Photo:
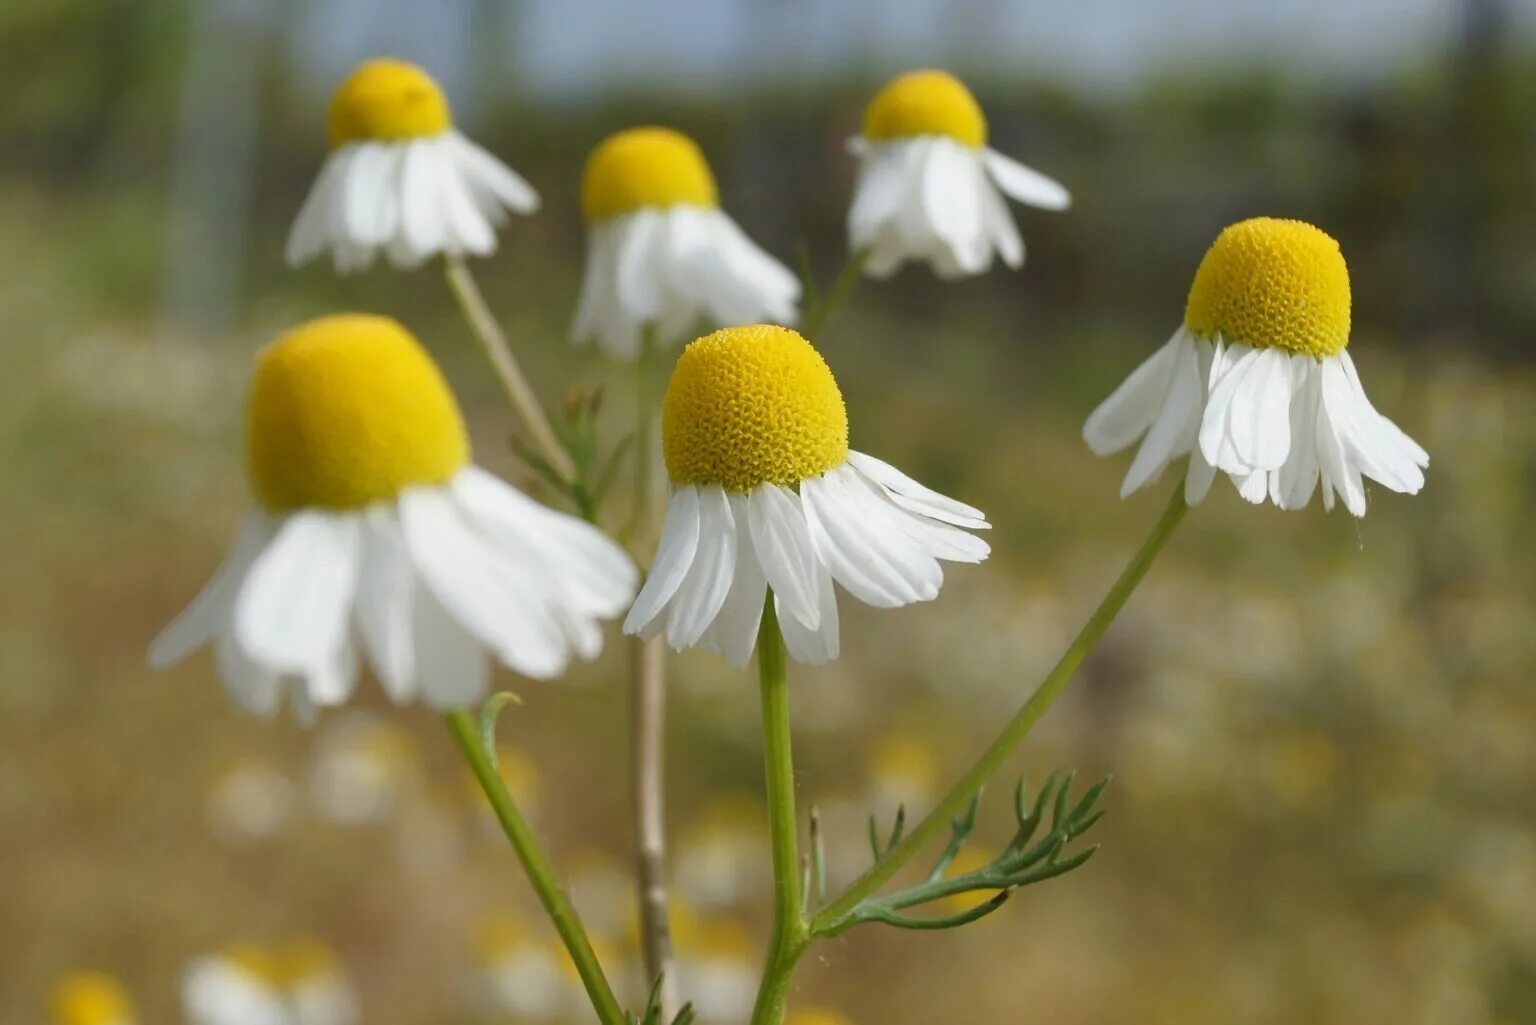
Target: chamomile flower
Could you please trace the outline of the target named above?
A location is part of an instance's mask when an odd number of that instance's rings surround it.
[[[421,68],[390,58],[364,62],[338,89],[331,102],[328,124],[331,151],[292,227],[285,252],[288,263],[297,267],[329,249],[337,270],[344,273],[369,267],[381,251],[395,267],[412,268],[433,255],[488,255],[496,250],[496,229],[507,221],[507,211],[525,214],[538,209],[539,196],[523,178],[455,128],[443,89]]]
[[[469,995],[483,1018],[502,1018],[509,1015],[518,1020],[539,1022],[562,1019],[566,1010],[580,999],[580,985],[572,983],[564,969],[565,955],[553,938],[537,933],[520,917],[504,914],[486,917],[477,923],[472,940],[472,972]]]
[[[156,639],[148,658],[154,667],[172,664],[207,642],[216,646],[221,674],[233,699],[248,711],[270,715],[290,689],[296,715],[308,721],[319,707],[344,703],[354,688],[361,650],[394,701],[422,698],[436,708],[458,708],[478,702],[487,687],[488,653],[526,677],[547,678],[562,673],[572,653],[593,658],[602,647],[599,619],[618,614],[633,592],[636,571],[622,549],[584,521],[543,507],[469,462],[469,442],[455,401],[435,364],[405,328],[383,316],[345,315],[314,320],[291,331],[260,353],[247,408],[247,467],[258,507],[248,515],[224,564],[192,605]]]
[[[125,989],[113,976],[99,972],[77,971],[63,976],[55,983],[49,1005],[49,1014],[52,1025],[135,1025],[137,1018],[132,1001]]]
[[[1321,482],[1324,507],[1331,510],[1337,494],[1353,516],[1366,514],[1365,477],[1398,492],[1416,494],[1423,485],[1428,453],[1370,404],[1348,351],[1351,295],[1347,267],[1335,239],[1302,221],[1254,218],[1227,227],[1207,252],[1195,275],[1181,328],[1089,416],[1083,435],[1094,452],[1107,455],[1143,439],[1122,487],[1122,497],[1159,477],[1171,460],[1190,454],[1184,493],[1192,504],[1204,498],[1216,470],[1227,473],[1246,500],[1292,510],[1306,506]]]
[[[966,86],[948,72],[920,69],[898,76],[880,91],[866,109],[862,134],[850,140],[849,147],[861,165],[847,221],[852,249],[868,250],[865,272],[874,277],[889,277],[907,260],[926,261],[940,277],[953,278],[983,273],[990,267],[995,253],[1012,269],[1023,265],[1024,244],[1003,196],[1046,210],[1060,211],[1070,207],[1070,194],[1059,183],[988,147],[988,126],[984,113]]]
[[[733,666],[745,666],[754,648],[766,591],[771,587],[788,652],[800,662],[818,664],[835,658],[839,650],[838,614],[833,581],[867,604],[888,608],[936,598],[943,580],[940,560],[980,563],[990,552],[987,543],[965,531],[989,527],[979,510],[938,494],[874,457],[849,450],[847,413],[837,384],[823,359],[802,336],[787,328],[760,325],[723,329],[689,344],[677,363],[663,402],[662,447],[673,490],[649,576],[625,623],[625,631],[649,637],[662,634],[677,651],[695,645],[723,654]]]
[[[360,1016],[358,995],[341,961],[331,948],[315,938],[306,936],[291,939],[273,951],[272,960],[276,973],[275,978],[286,1000],[293,1025],[355,1025]]]
[[[581,206],[588,229],[587,262],[571,336],[578,345],[594,340],[615,357],[635,358],[644,326],[653,324],[662,340],[680,337],[702,318],[720,327],[766,320],[789,325],[795,321],[801,287],[794,273],[755,244],[719,206],[715,180],[697,144],[687,136],[665,127],[640,127],[618,132],[601,143],[588,158],[582,183]]]

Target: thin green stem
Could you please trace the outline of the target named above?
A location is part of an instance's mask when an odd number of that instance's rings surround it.
[[[489,802],[540,901],[553,923],[571,958],[602,1025],[624,1025],[627,1018],[603,972],[580,920],[567,895],[555,880],[553,871],[480,739],[476,723],[467,711],[459,710],[445,715],[448,727]]]
[[[787,683],[787,655],[771,593],[767,597],[758,637],[758,653],[763,723],[764,750],[774,881],[774,920],[767,963],[751,1019],[752,1025],[776,1025],[783,1021],[787,1008],[789,987],[795,966],[808,941],[807,924],[802,914],[801,875],[797,836],[797,819]]]
[[[444,261],[446,279],[464,315],[498,377],[514,410],[531,436],[541,456],[561,479],[569,484],[575,481],[577,471],[573,459],[554,431],[532,387],[513,354],[510,344],[488,307],[468,267],[460,258],[449,256]]]
[[[814,343],[819,341],[819,337],[834,312],[842,305],[862,274],[870,254],[870,249],[866,247],[853,251],[823,296],[811,302],[804,321],[804,333]]]
[[[940,802],[915,828],[813,918],[811,925],[812,935],[835,932],[840,922],[898,872],[930,840],[949,825],[984,784],[993,775],[1065,689],[1074,674],[1128,600],[1187,511],[1181,483],[1157,524],[1053,669],[970,770],[966,772]]]

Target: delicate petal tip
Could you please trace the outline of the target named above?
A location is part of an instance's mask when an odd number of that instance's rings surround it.
[[[1068,190],[1057,181],[995,150],[987,149],[983,155],[983,161],[990,176],[1003,192],[1018,202],[1038,208],[1057,212],[1069,210],[1073,202]]]

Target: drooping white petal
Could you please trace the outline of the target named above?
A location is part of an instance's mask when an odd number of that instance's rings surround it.
[[[1025,247],[1021,234],[1010,209],[1002,196],[990,181],[984,181],[982,185],[983,201],[983,213],[987,233],[1005,265],[1012,269],[1017,269],[1023,266],[1025,259]]]
[[[1169,391],[1171,381],[1179,364],[1178,351],[1188,341],[1182,325],[1170,339],[1135,369],[1090,415],[1085,423],[1083,436],[1091,451],[1100,456],[1110,455],[1131,445],[1147,431],[1161,410]]]
[[[816,556],[800,498],[787,490],[774,484],[763,484],[754,490],[744,501],[755,558],[787,614],[813,630],[819,625],[819,608],[816,587]]]
[[[323,252],[327,243],[333,210],[339,200],[337,184],[346,174],[346,160],[340,152],[328,156],[295,219],[289,234],[285,248],[285,260],[290,267],[297,267]]]
[[[468,253],[484,256],[494,252],[496,245],[495,225],[477,203],[472,189],[457,161],[457,156],[451,140],[444,135],[421,143],[432,148],[438,169],[438,194],[439,214],[444,227],[444,251],[453,255]]]
[[[786,325],[793,324],[797,318],[796,306],[802,289],[799,280],[791,270],[760,247],[723,210],[704,211],[710,250],[703,280],[708,282],[708,292],[699,303],[717,325],[730,326],[766,321]]]
[[[645,582],[622,627],[626,634],[653,635],[652,624],[660,628],[662,615],[692,566],[700,541],[700,502],[699,489],[691,484],[677,489],[669,502],[655,556]]]
[[[750,660],[757,638],[768,585],[752,541],[746,496],[730,495],[729,499],[736,530],[737,559],[734,577],[727,598],[715,618],[700,639],[699,644],[706,649],[721,654],[728,664],[736,668],[744,668]]]
[[[178,662],[228,629],[236,597],[250,567],[269,539],[271,529],[265,516],[258,511],[246,514],[227,556],[208,583],[192,602],[153,642],[147,655],[150,668],[162,668]]]
[[[1319,455],[1316,439],[1318,410],[1321,399],[1321,377],[1319,363],[1309,355],[1295,355],[1290,358],[1292,378],[1292,401],[1290,420],[1292,436],[1289,456],[1281,468],[1271,474],[1270,497],[1277,507],[1284,509],[1301,509],[1307,504],[1316,488],[1320,472]]]
[[[1200,447],[1207,460],[1218,469],[1231,473],[1245,473],[1252,468],[1238,456],[1232,438],[1233,407],[1236,394],[1244,386],[1249,375],[1257,365],[1262,352],[1240,344],[1233,344],[1220,352],[1213,366],[1209,392],[1198,437]]]
[[[1071,204],[1070,193],[1058,182],[988,147],[983,150],[982,160],[993,181],[1008,195],[1021,203],[1043,209],[1058,211],[1068,209]]]
[[[1347,387],[1337,389],[1342,393],[1336,405],[1343,409],[1342,419],[1347,423],[1346,440],[1365,474],[1397,492],[1415,494],[1422,489],[1424,478],[1423,470],[1429,463],[1428,454],[1394,423],[1376,410],[1366,395],[1351,356],[1345,351],[1326,363],[1336,363],[1337,371],[1324,370],[1327,377],[1337,378],[1341,373]]]
[[[533,213],[539,209],[540,201],[538,193],[526,180],[493,154],[456,130],[451,129],[445,134],[456,160],[472,187],[487,192],[508,209],[521,214]]]
[[[990,238],[983,220],[983,190],[986,184],[971,150],[949,140],[935,140],[927,149],[920,200],[932,233],[946,244],[956,270],[955,276],[980,273],[988,268],[992,256]]]
[[[634,596],[638,572],[625,550],[600,530],[580,518],[545,507],[497,477],[471,465],[457,473],[449,485],[479,526],[497,541],[539,557],[573,609],[586,617],[612,617],[625,608]]]
[[[1184,454],[1193,437],[1202,412],[1202,386],[1199,355],[1194,343],[1186,337],[1176,337],[1171,349],[1172,363],[1165,394],[1119,492],[1123,498],[1160,475],[1171,460]]]
[[[1316,424],[1316,438],[1325,509],[1331,509],[1335,492],[1340,496],[1349,512],[1357,517],[1364,517],[1366,510],[1366,501],[1363,483],[1359,469],[1351,463],[1346,445],[1330,407],[1330,396],[1337,394],[1337,386],[1330,384],[1325,366],[1322,373],[1321,396]]]
[[[849,450],[846,462],[864,476],[881,485],[897,505],[930,518],[968,529],[988,529],[990,525],[981,510],[932,490],[886,462],[865,453]]]
[[[679,586],[669,606],[666,633],[668,644],[679,651],[695,644],[720,610],[729,592],[736,567],[736,530],[730,504],[724,491],[718,484],[698,487],[699,507],[699,529],[697,551],[691,567]]]
[[[362,529],[360,574],[357,597],[357,627],[370,663],[389,697],[398,704],[414,696],[416,669],[411,639],[414,598],[417,586],[403,537],[393,513],[386,506],[378,505],[366,510]]]
[[[391,144],[366,142],[356,144],[356,150],[349,164],[341,195],[342,221],[347,237],[361,245],[376,246],[386,242],[396,230],[398,203],[390,189],[399,187],[391,179],[395,166]]]
[[[283,693],[284,682],[280,673],[257,663],[241,650],[235,637],[231,634],[218,638],[216,652],[219,675],[227,693],[237,706],[250,713],[265,718],[275,715]]]
[[[242,651],[255,661],[278,672],[303,675],[327,672],[344,642],[358,574],[358,518],[352,514],[303,509],[290,515],[276,530],[273,538],[253,563],[239,591],[234,610],[234,635]]]
[[[490,676],[490,665],[483,648],[430,591],[421,588],[413,605],[411,636],[417,670],[418,688],[430,707],[445,710],[475,706],[484,698]]]
[[[801,483],[801,494],[817,550],[836,580],[861,600],[877,607],[895,607],[936,597],[942,581],[942,571],[934,558],[901,530],[886,506],[868,491],[856,477],[847,478],[853,471],[839,467],[820,477],[809,479]]]
[[[406,143],[401,172],[401,229],[399,237],[404,246],[398,253],[406,258],[401,266],[411,266],[442,249],[445,241],[445,225],[441,210],[442,184],[446,173],[439,160],[436,148],[421,140]]]
[[[545,679],[562,673],[569,657],[564,632],[546,606],[546,583],[523,562],[514,560],[512,553],[488,540],[474,529],[447,490],[433,487],[408,488],[399,498],[400,517],[407,548],[420,579],[447,611],[466,630],[494,652],[503,663],[526,676]]]
[[[621,226],[616,226],[615,281],[618,302],[626,318],[637,326],[654,319],[662,312],[664,297],[660,275],[658,257],[663,251],[666,227],[662,211],[646,208],[625,216]]]
[[[1289,356],[1282,350],[1272,348],[1260,351],[1251,369],[1234,388],[1228,430],[1236,456],[1243,466],[1266,471],[1279,468],[1288,456],[1291,436],[1289,421],[1292,379]]]
[[[825,565],[818,563],[816,580],[819,611],[817,628],[810,629],[791,616],[785,616],[776,601],[780,628],[789,655],[801,664],[816,665],[824,664],[837,658],[840,651],[839,617],[831,572]]]

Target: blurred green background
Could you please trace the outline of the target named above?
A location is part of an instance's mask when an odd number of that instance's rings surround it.
[[[726,210],[786,262],[803,246],[823,282],[841,265],[852,166],[842,147],[874,87],[903,68],[941,63],[968,78],[989,114],[994,145],[1067,183],[1077,202],[1067,215],[1016,210],[1031,254],[1025,270],[945,285],[921,270],[862,286],[819,343],[848,398],[854,444],[989,512],[994,559],[950,572],[938,603],[878,614],[845,600],[843,659],[793,676],[802,803],[822,807],[842,880],[862,868],[864,815],[932,801],[1050,666],[1159,511],[1158,493],[1115,499],[1125,460],[1094,460],[1078,437],[1083,417],[1178,324],[1193,267],[1223,224],[1260,213],[1309,219],[1339,238],[1354,276],[1354,352],[1375,403],[1432,453],[1427,490],[1415,499],[1374,490],[1367,518],[1247,507],[1222,483],[1180,533],[1079,679],[1014,762],[1037,780],[1056,765],[1114,777],[1094,862],[962,932],[914,936],[867,927],[817,949],[801,969],[796,1001],[839,1009],[856,1023],[1528,1023],[1536,1020],[1536,614],[1536,6],[1524,1],[1321,3],[999,3],[672,2],[638,13],[619,3],[155,3],[132,0],[21,0],[0,7],[0,864],[0,1023],[41,1022],[53,980],[76,967],[114,973],[151,1023],[180,1019],[179,973],[195,955],[313,935],[333,950],[370,1023],[584,1020],[526,887],[432,715],[387,707],[374,689],[312,731],[240,717],[221,694],[209,657],[151,676],[144,648],[210,575],[244,507],[239,408],[253,350],[296,321],[345,307],[398,315],[441,359],[471,418],[480,462],[534,489],[506,442],[514,426],[436,272],[286,270],[282,240],[323,154],[325,95],[356,59],[381,52],[419,59],[444,80],[465,129],[529,177],[545,199],[475,271],[546,397],[607,383],[606,443],[628,431],[632,371],[564,342],[583,254],[575,196],[584,153],[606,133],[642,121],[693,132],[714,164]],[[728,1023],[767,941],[757,705],[750,679],[699,653],[675,660],[668,774],[685,986]],[[562,684],[504,680],[528,702],[503,718],[509,768],[619,975],[636,986],[624,871],[629,840],[623,646]],[[984,807],[981,846],[1007,839],[1002,785]]]

